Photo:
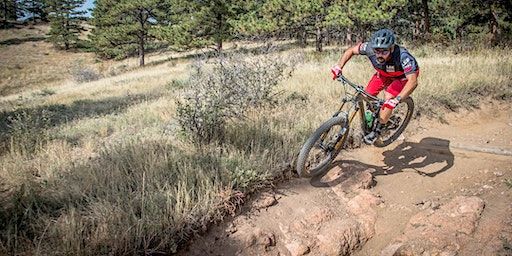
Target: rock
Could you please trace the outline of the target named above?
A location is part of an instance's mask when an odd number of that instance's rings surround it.
[[[503,176],[503,172],[494,172],[494,175],[498,177],[499,177]]]
[[[261,246],[265,248],[276,245],[276,241],[275,236],[272,232],[262,230],[258,228],[251,233],[247,235],[245,241],[245,245],[246,247],[257,246]]]
[[[383,201],[365,189],[356,196],[347,202],[346,210],[351,217],[337,218],[331,220],[327,225],[323,225],[316,236],[317,240],[318,252],[314,251],[314,255],[348,255],[368,241],[375,234],[375,226],[377,215],[374,208]]]
[[[292,242],[285,245],[285,246],[288,250],[290,252],[291,256],[301,256],[310,253],[310,248],[302,242],[300,241],[294,241]]]
[[[238,241],[241,247],[239,248],[243,248],[244,252],[260,252],[269,250],[269,248],[275,246],[277,242],[274,233],[268,230],[264,230],[259,228],[252,228],[245,226],[230,236],[232,241]]]
[[[373,179],[373,175],[370,173],[375,172],[373,169],[369,169],[365,171],[360,173],[356,178],[358,182],[355,182],[355,183],[352,187],[353,190],[360,189],[368,189],[372,187],[374,182]]]
[[[332,188],[334,192],[340,196],[347,193],[356,192],[360,190],[368,189],[372,187],[375,183],[373,179],[372,172],[374,172],[374,169],[369,169],[362,171],[356,171],[358,170],[348,168],[346,171],[342,171],[338,179],[344,180],[338,184],[331,184],[335,187]]]
[[[317,237],[318,252],[315,252],[315,255],[349,255],[357,248],[358,248],[369,240],[371,236],[367,236],[360,226],[359,222],[354,219],[347,219],[345,220],[341,220],[331,223],[331,225],[325,227],[318,233]]]
[[[407,225],[402,236],[397,238],[380,253],[384,255],[456,255],[462,246],[470,241],[470,236],[474,231],[484,208],[484,201],[477,197],[466,197],[460,196],[453,199],[448,203],[440,206],[436,209],[431,208],[422,211],[412,217]]]
[[[226,228],[225,232],[229,234],[233,234],[233,233],[237,232],[237,228],[232,224],[231,224]]]
[[[313,212],[313,213],[306,217],[305,222],[312,225],[317,225],[325,222],[330,220],[333,216],[333,211],[327,208],[323,208],[318,210]],[[307,228],[311,226],[309,224]]]
[[[278,202],[276,198],[275,199],[275,194],[269,193],[264,193],[260,196],[261,197],[254,202],[253,203],[253,207],[256,209],[264,209],[274,205]]]
[[[398,253],[399,248],[401,248],[403,244],[401,243],[394,243],[389,245],[381,251],[381,256],[391,256],[398,255],[397,251]]]

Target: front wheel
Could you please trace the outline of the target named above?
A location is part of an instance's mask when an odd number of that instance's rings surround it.
[[[299,176],[317,176],[326,170],[331,162],[333,161],[343,147],[345,141],[348,136],[349,129],[347,119],[343,116],[338,116],[330,119],[324,123],[311,135],[303,146],[298,156],[296,169]]]
[[[390,118],[379,138],[375,141],[374,145],[377,147],[384,147],[390,144],[398,138],[403,132],[410,121],[412,117],[414,109],[414,102],[412,98],[408,97],[398,104],[393,111],[393,114]]]

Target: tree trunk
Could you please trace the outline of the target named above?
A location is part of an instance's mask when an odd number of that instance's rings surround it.
[[[145,45],[144,36],[142,32],[139,36],[139,54],[138,52],[139,58],[139,66],[141,66],[141,67],[145,65]]]
[[[305,28],[303,27],[301,27],[299,32],[298,35],[299,46],[302,47],[306,47],[307,45],[307,32]]]
[[[417,40],[418,39],[420,35],[420,30],[421,32],[420,27],[421,25],[419,20],[416,20],[415,23],[415,27],[413,31],[413,40]]]
[[[430,38],[431,30],[430,15],[428,3],[428,0],[422,0],[423,16],[424,27],[425,31],[424,31],[428,39],[429,36]]]
[[[145,65],[145,42],[146,30],[145,26],[144,26],[147,19],[144,15],[144,10],[139,8],[138,12],[139,15],[138,20],[140,25],[140,29],[138,33],[138,40],[139,40],[138,44],[138,48],[139,66],[141,67]]]
[[[7,29],[7,18],[8,12],[7,5],[7,1],[3,1],[3,28],[6,29]]]
[[[66,15],[66,19],[64,25],[64,41],[65,49],[66,51],[70,49],[70,45],[69,38],[70,32],[69,19],[70,19],[69,15]]]
[[[315,44],[316,42],[316,51],[318,52],[322,52],[323,40],[323,29],[321,25],[322,18],[320,15],[316,15],[315,20],[315,25],[316,29],[315,33],[316,37]]]
[[[499,38],[499,27],[497,14],[492,4],[489,7],[490,11],[490,15],[489,24],[492,37],[491,38],[491,45],[493,45],[493,46],[497,45]]]
[[[352,31],[349,27],[346,32],[345,43],[347,45],[351,45],[353,41],[352,37],[353,37]]]
[[[216,48],[217,52],[221,52],[223,47],[223,40],[219,37],[218,36],[216,44]]]
[[[216,44],[216,48],[217,52],[221,53],[223,46],[223,18],[222,13],[218,13],[216,19],[217,17],[217,22],[218,28],[217,26]]]
[[[316,31],[316,51],[318,52],[322,52],[323,41],[323,37],[322,30],[321,26],[318,26],[317,24]]]

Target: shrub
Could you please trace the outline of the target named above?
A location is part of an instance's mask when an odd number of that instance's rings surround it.
[[[44,88],[39,91],[35,92],[32,93],[33,96],[38,96],[42,97],[54,95],[56,93],[55,90],[47,88]]]
[[[291,70],[297,61],[286,59],[272,54],[252,55],[243,55],[239,54],[225,55],[220,54],[210,60],[198,60],[192,66],[192,73],[187,83],[188,89],[185,93],[184,98],[177,102],[178,121],[183,131],[187,132],[196,141],[210,142],[214,140],[222,141],[227,121],[231,119],[241,119],[245,117],[248,110],[264,105],[275,105],[277,101],[275,87],[285,76],[287,68]]]
[[[84,66],[82,61],[77,61],[72,66],[69,71],[75,81],[79,83],[89,82],[98,80],[102,77],[101,76],[97,71],[89,67]]]
[[[47,111],[43,111],[38,114],[26,111],[18,112],[13,116],[9,116],[6,121],[7,121],[6,125],[9,131],[8,138],[11,152],[18,152],[24,154],[30,154],[42,148],[49,138],[46,128],[47,130],[51,125],[50,113]],[[2,134],[8,131],[0,131],[2,136],[3,137],[7,134]]]

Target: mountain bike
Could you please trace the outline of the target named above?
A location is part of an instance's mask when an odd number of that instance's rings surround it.
[[[364,136],[371,132],[375,127],[378,121],[380,111],[385,101],[366,92],[363,87],[352,82],[341,74],[337,79],[345,89],[341,101],[341,105],[331,118],[322,124],[307,140],[303,146],[298,156],[296,164],[296,169],[299,176],[316,176],[326,171],[330,165],[344,147],[350,132],[355,117],[359,115],[361,129]],[[379,147],[384,147],[390,144],[397,139],[404,130],[410,121],[414,110],[414,102],[411,97],[407,97],[400,102],[395,108],[392,115],[389,120],[382,129],[379,138],[375,141],[373,145]]]

